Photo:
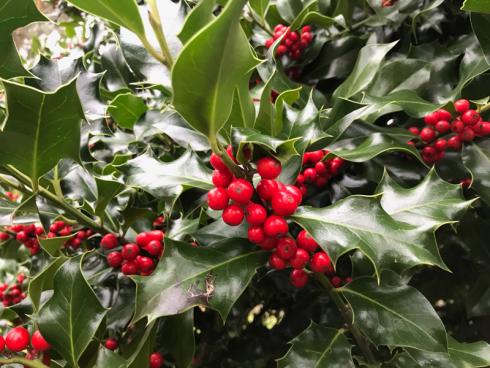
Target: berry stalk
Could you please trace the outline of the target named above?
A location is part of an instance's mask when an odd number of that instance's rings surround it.
[[[23,367],[38,368],[50,368],[44,364],[40,361],[36,360],[29,360],[24,358],[18,357],[13,357],[11,358],[0,358],[0,365],[13,364],[21,364],[25,366]]]

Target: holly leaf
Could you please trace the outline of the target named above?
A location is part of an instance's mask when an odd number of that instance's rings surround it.
[[[132,129],[134,125],[139,119],[148,109],[144,102],[141,98],[130,93],[125,93],[117,96],[111,101],[107,111],[112,118],[117,122],[120,127],[128,129]]]
[[[174,94],[173,103],[177,111],[197,130],[209,137],[213,137],[227,121],[231,111],[234,92],[240,83],[249,83],[243,78],[258,62],[254,57],[247,38],[239,23],[240,13],[247,0],[230,1],[220,15],[194,36],[184,47],[174,65],[172,75],[172,82]],[[194,60],[199,60],[198,64]]]
[[[2,20],[0,24],[0,47],[2,50],[2,59],[0,62],[0,77],[6,79],[21,76],[28,76],[31,74],[24,69],[19,56],[12,37],[12,33],[17,29],[25,26],[33,22],[48,21],[39,11],[32,0],[7,0],[2,2],[0,13]]]
[[[381,196],[351,196],[325,208],[299,207],[292,218],[312,235],[320,245],[335,261],[342,255],[357,248],[373,263],[378,279],[381,269],[389,269],[399,273],[417,265],[435,265],[443,269],[447,270],[440,256],[433,232],[397,220],[392,217],[381,207]]]
[[[183,44],[187,43],[197,32],[203,28],[214,19],[213,11],[217,0],[202,0],[197,4],[187,16],[184,24],[178,36]]]
[[[2,197],[0,197],[0,226],[8,226],[12,224],[13,218],[12,219],[13,214],[18,206],[16,203]]]
[[[262,251],[251,251],[252,246],[247,240],[229,239],[212,246],[202,247],[194,247],[187,243],[179,242],[166,238],[166,253],[151,276],[133,278],[137,286],[136,309],[133,321],[138,321],[146,317],[150,322],[160,317],[178,314],[198,305],[202,305],[218,311],[223,320],[227,318],[232,306],[248,285],[254,275],[257,268],[264,264],[268,255]]]
[[[159,198],[166,198],[179,196],[186,188],[199,188],[205,190],[209,190],[213,188],[211,181],[211,170],[204,165],[192,151],[187,151],[181,157],[174,161],[167,163],[162,162],[145,154],[144,154],[117,168],[125,174],[125,181],[127,185],[138,187]]]
[[[478,143],[469,144],[464,146],[462,154],[462,159],[465,166],[470,172],[472,177],[472,187],[481,197],[483,201],[490,205],[490,140],[484,140]]]
[[[79,162],[80,132],[80,122],[84,116],[77,93],[75,80],[52,93],[46,93],[17,83],[4,81],[7,99],[8,114],[4,129],[0,134],[0,164],[6,165],[10,164],[30,177],[34,184],[37,186],[38,178],[50,170],[63,158],[71,158]]]
[[[45,239],[40,238],[38,239],[41,247],[47,253],[52,257],[59,257],[60,255],[61,249],[67,241],[74,237],[74,234],[69,236],[50,238],[43,238]]]
[[[352,346],[345,335],[343,330],[338,330],[321,326],[312,322],[309,327],[291,341],[292,346],[285,356],[278,360],[277,368],[314,367],[336,367],[355,368],[352,358],[351,351]]]
[[[490,37],[487,31],[490,26],[490,11],[489,14],[470,13],[470,16],[472,28],[477,38],[484,53],[487,63],[490,64]]]
[[[461,9],[467,11],[483,13],[490,14],[490,4],[485,0],[465,0]]]
[[[172,316],[168,316],[164,321],[163,329],[164,333],[163,340],[163,345],[165,349],[169,351],[174,359],[177,368],[187,368],[191,365],[195,352],[194,325],[194,311],[190,309],[184,313]]]
[[[105,368],[109,367],[114,368],[127,368],[127,363],[125,359],[118,354],[104,347],[100,347],[97,355],[97,359],[94,368]]]
[[[28,293],[35,311],[39,309],[40,305],[41,297],[42,292],[48,290],[52,290],[54,286],[53,283],[55,275],[59,268],[65,263],[68,258],[63,256],[54,259],[39,273],[35,277],[30,280],[28,288]]]
[[[386,345],[390,347],[402,346],[409,347],[431,352],[447,352],[447,337],[444,325],[428,300],[418,291],[414,288],[399,282],[385,281],[379,285],[372,277],[361,277],[340,289],[352,308],[354,315],[354,323],[375,345]]]
[[[466,210],[475,200],[466,201],[463,195],[461,185],[451,184],[439,178],[435,169],[431,169],[425,178],[416,186],[412,188],[405,188],[401,186],[392,179],[386,171],[385,172],[376,192],[382,194],[381,201],[381,205],[388,214],[397,220],[401,221],[417,226],[431,228],[437,227],[443,224],[450,223],[462,217]]]
[[[78,360],[92,340],[107,311],[102,306],[82,273],[81,264],[85,255],[81,255],[72,258],[63,265],[56,273],[54,277],[54,294],[43,306],[39,312],[36,321],[44,337],[50,342],[53,347],[73,368],[78,366]]]

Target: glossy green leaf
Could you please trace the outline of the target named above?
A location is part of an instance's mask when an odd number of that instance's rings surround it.
[[[118,194],[124,189],[124,185],[120,182],[112,180],[111,181],[111,177],[103,178],[105,177],[96,177],[95,179],[97,186],[97,198],[95,210],[95,214],[100,217],[104,217],[104,212],[109,204],[112,200]]]
[[[137,368],[149,366],[149,356],[154,351],[156,330],[156,322],[144,323],[147,321],[140,321],[140,323],[136,324],[134,329],[127,332],[126,336],[128,339],[128,344],[123,345],[120,350],[128,363],[128,368]]]
[[[51,257],[56,257],[60,256],[61,249],[65,246],[63,245],[72,238],[73,238],[73,234],[68,236],[51,238],[44,238],[46,239],[39,238],[39,242],[42,249],[46,251]]]
[[[474,12],[485,13],[490,14],[490,3],[487,2],[489,1],[483,0],[465,0],[463,4],[462,9],[463,10]]]
[[[472,176],[472,187],[488,205],[490,202],[490,140],[485,140],[481,142],[465,145],[462,155],[463,163],[470,172]]]
[[[108,113],[117,123],[120,127],[128,129],[132,129],[134,125],[139,119],[147,110],[147,106],[141,98],[130,93],[126,93],[118,95],[115,99],[110,102],[108,109]]]
[[[405,188],[401,186],[385,172],[376,192],[382,194],[381,201],[381,205],[388,214],[397,220],[402,221],[417,226],[431,228],[460,219],[474,200],[465,200],[462,190],[461,185],[451,184],[439,178],[435,169],[432,169],[420,184],[412,188]]]
[[[0,226],[8,226],[12,224],[12,216],[14,212],[18,205],[15,203],[9,200],[2,197],[0,197]]]
[[[487,32],[490,26],[490,13],[488,14],[471,13],[470,17],[473,30],[477,38],[484,53],[487,63],[490,63],[490,36]]]
[[[309,327],[291,341],[292,346],[285,356],[278,360],[278,368],[314,367],[355,368],[351,353],[352,346],[345,335],[343,330],[337,330],[330,328],[321,326],[313,322]]]
[[[0,24],[0,46],[2,50],[2,58],[0,62],[0,78],[8,79],[19,76],[29,76],[30,74],[24,68],[22,64],[12,37],[12,33],[17,29],[25,26],[33,22],[48,21],[39,11],[32,0],[4,0],[1,5],[0,14],[2,21]]]
[[[265,19],[264,18],[267,12],[269,6],[270,0],[250,0],[249,3],[252,9],[258,14],[261,19]]]
[[[267,256],[266,252],[253,250],[253,246],[248,242],[235,239],[228,239],[216,245],[204,247],[193,247],[189,244],[173,241],[167,238],[166,242],[167,252],[158,265],[154,273],[149,277],[133,277],[137,285],[136,310],[133,320],[137,321],[145,317],[152,321],[159,317],[178,314],[183,312],[194,306],[202,305],[218,311],[223,319],[225,320],[237,298],[241,295],[251,280],[257,268],[265,263]]]
[[[97,355],[97,359],[94,368],[127,368],[127,362],[123,357],[116,353],[104,347],[100,347]]]
[[[108,20],[120,26],[122,26],[130,30],[139,36],[144,36],[144,27],[141,19],[139,15],[137,3],[133,0],[69,0],[70,3],[79,8],[87,12]]]
[[[356,63],[354,69],[347,79],[335,90],[334,97],[341,98],[349,98],[365,89],[373,79],[378,71],[384,58],[388,53],[397,43],[397,42],[386,44],[369,44],[363,47],[360,52]]]
[[[381,97],[372,96],[368,96],[362,101],[365,103],[370,103],[372,108],[373,106],[378,111],[374,111],[370,117],[376,118],[387,113],[390,113],[398,111],[403,111],[411,117],[420,118],[429,113],[435,110],[440,106],[424,99],[415,92],[410,90],[401,90],[393,92]]]
[[[410,347],[431,352],[447,352],[447,338],[444,325],[428,300],[417,290],[407,285],[393,282],[384,282],[379,286],[375,279],[364,277],[355,280],[341,289],[343,294],[353,309],[354,317],[354,324],[360,328],[370,340],[377,345],[398,346]]]
[[[81,269],[82,255],[73,258],[66,262],[56,273],[54,279],[54,294],[42,307],[36,319],[43,336],[48,340],[56,351],[73,367],[78,367],[78,360],[93,338],[107,311],[102,306],[84,276]]]
[[[282,140],[272,136],[259,133],[257,130],[249,128],[236,128],[232,130],[232,139],[233,145],[239,147],[238,152],[240,153],[245,145],[250,144],[261,146],[272,151],[286,151],[290,153],[296,153],[294,146],[295,142],[300,139],[300,137],[286,140]]]
[[[303,0],[277,0],[277,9],[282,18],[291,23],[300,13],[303,9]]]
[[[221,14],[198,33],[187,44],[181,52],[173,67],[172,76],[172,82],[174,93],[173,103],[176,109],[194,128],[212,138],[227,120],[231,112],[234,91],[240,83],[248,83],[242,77],[257,65],[246,36],[240,26],[239,19],[245,0],[230,1]]]
[[[186,188],[199,188],[204,190],[208,190],[212,189],[211,178],[211,170],[204,165],[194,153],[188,151],[176,160],[168,163],[162,162],[145,154],[129,161],[118,169],[125,174],[126,184],[131,186],[138,187],[157,197],[161,198],[174,197],[180,195]]]
[[[58,258],[53,259],[49,265],[45,267],[43,271],[37,274],[29,283],[28,289],[28,293],[33,305],[35,312],[39,309],[41,298],[42,292],[48,290],[52,290],[54,286],[53,283],[55,275],[59,268],[65,263],[68,258],[63,256]]]
[[[453,359],[457,359],[464,362],[465,366],[478,367],[486,367],[490,365],[490,345],[486,342],[461,343],[449,336],[448,343],[448,348],[449,354]]]
[[[193,308],[183,313],[173,316],[169,316],[165,319],[163,327],[163,334],[164,336],[163,345],[171,354],[175,361],[176,368],[187,368],[191,365],[195,352],[194,327],[194,313]]]
[[[210,224],[200,228],[194,235],[199,243],[206,245],[210,245],[224,241],[229,238],[238,238],[247,239],[247,227],[245,223],[235,227],[231,227],[222,221],[221,217],[215,221]]]
[[[324,208],[300,207],[292,217],[315,238],[323,249],[327,251],[335,261],[343,254],[354,249],[358,249],[368,257],[375,267],[378,277],[381,269],[390,269],[399,272],[420,264],[434,265],[447,269],[440,257],[434,234],[425,228],[421,228],[398,221],[392,217],[381,207],[381,196],[351,196],[337,202],[331,206]]]
[[[217,0],[202,0],[197,4],[187,16],[184,24],[181,31],[178,35],[183,44],[187,43],[197,32],[203,28],[214,18],[213,11]]]
[[[63,158],[70,158],[79,161],[80,133],[80,121],[84,117],[82,108],[79,101],[74,80],[72,82],[52,93],[46,93],[12,82],[4,82],[7,97],[8,115],[4,129],[0,134],[0,163],[12,165],[30,177],[35,184],[39,177],[49,171]]]

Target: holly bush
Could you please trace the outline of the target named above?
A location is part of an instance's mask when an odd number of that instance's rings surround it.
[[[7,367],[127,368],[192,367],[384,367],[490,367],[490,295],[488,227],[490,222],[490,6],[489,0],[288,0],[74,0],[64,1],[0,0],[0,23],[2,52],[0,110],[4,121],[0,135],[0,352],[0,365]]]

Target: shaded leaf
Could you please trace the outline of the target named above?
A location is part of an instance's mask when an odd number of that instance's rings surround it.
[[[68,257],[61,257],[54,259],[46,266],[42,272],[38,273],[35,277],[30,280],[28,288],[28,293],[35,311],[39,309],[40,305],[41,297],[42,292],[46,290],[52,290],[54,286],[53,283],[55,275],[59,268],[67,261]]]
[[[116,353],[106,348],[101,346],[98,351],[96,363],[94,368],[127,368],[127,362],[123,357]]]
[[[163,345],[171,354],[175,361],[176,368],[187,368],[190,366],[194,356],[195,351],[194,330],[194,312],[192,308],[184,313],[167,317],[164,322],[163,329],[164,336]]]
[[[490,14],[490,4],[485,0],[465,0],[463,4],[462,9],[467,11],[485,13]]]
[[[488,34],[488,30],[490,26],[490,12],[487,14],[471,13],[470,18],[471,16],[471,22],[473,30],[477,38],[484,53],[487,63],[490,64],[490,35]],[[490,11],[490,5],[489,8]]]
[[[464,146],[462,154],[462,159],[465,166],[470,172],[472,176],[472,187],[481,197],[483,201],[490,205],[490,140],[485,140],[478,143],[469,144]]]

